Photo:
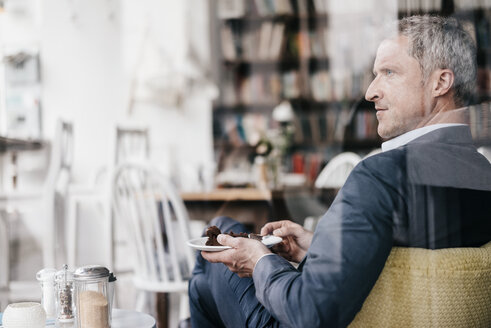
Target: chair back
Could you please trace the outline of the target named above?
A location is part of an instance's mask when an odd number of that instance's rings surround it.
[[[334,188],[338,189],[342,187],[354,167],[361,161],[361,157],[355,153],[349,152],[344,152],[332,158],[329,162],[323,169],[317,178],[315,182],[315,187],[320,189],[321,188]]]
[[[124,163],[116,168],[114,174],[112,196],[115,219],[115,224],[124,224],[129,233],[130,243],[136,251],[136,261],[134,269],[136,277],[135,281],[141,282],[139,288],[156,291],[166,291],[171,292],[181,288],[186,288],[194,262],[194,257],[186,242],[190,238],[188,214],[181,199],[168,179],[148,164]]]
[[[143,161],[149,159],[149,133],[148,128],[126,128],[119,126],[116,129],[116,134],[115,165],[116,165],[131,161]]]
[[[9,235],[7,219],[0,211],[0,292],[8,287],[10,276],[10,252]],[[2,309],[0,306],[0,310]]]
[[[67,214],[66,201],[71,175],[73,160],[73,123],[66,121],[58,120],[56,132],[51,147],[50,165],[44,185],[43,192],[46,199],[44,202],[46,207],[47,228],[45,241],[44,262],[45,267],[58,267],[66,263],[65,220]]]
[[[491,242],[479,248],[453,248],[434,250],[415,248],[394,247],[378,280],[364,303],[362,308],[349,327],[484,327],[491,327]]]

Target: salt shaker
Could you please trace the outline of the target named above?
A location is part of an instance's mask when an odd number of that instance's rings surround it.
[[[94,265],[79,268],[74,272],[75,295],[76,306],[77,328],[109,328],[111,323],[110,306],[108,296],[108,282],[110,274],[109,270],[105,267]]]
[[[36,277],[39,282],[41,286],[42,291],[42,295],[41,304],[44,309],[46,313],[46,317],[49,319],[55,318],[56,314],[55,301],[55,283],[54,281],[55,277],[56,269],[52,268],[46,268],[37,272]]]
[[[73,290],[73,272],[68,269],[68,265],[65,264],[62,270],[58,271],[55,276],[56,290],[56,318],[58,323],[65,323],[74,321],[74,313]]]

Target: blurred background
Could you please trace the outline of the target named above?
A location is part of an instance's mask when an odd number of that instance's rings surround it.
[[[491,0],[344,0],[181,0],[0,0],[0,290],[0,313],[10,301],[40,298],[34,275],[44,267],[78,266],[96,263],[109,267],[118,276],[117,307],[135,309],[133,278],[135,268],[128,226],[114,214],[111,193],[114,186],[114,172],[123,162],[136,161],[148,163],[172,185],[186,209],[189,238],[199,236],[206,223],[217,215],[231,215],[257,232],[266,221],[290,218],[312,229],[316,218],[323,214],[355,164],[365,157],[378,152],[382,141],[377,134],[377,122],[372,105],[364,100],[364,93],[372,79],[372,67],[377,46],[384,37],[384,29],[392,20],[413,14],[438,14],[462,19],[478,44],[476,93],[470,108],[471,131],[481,152],[490,158],[491,84]],[[160,299],[151,297],[146,311],[157,315]],[[166,301],[173,311],[178,303],[170,298]]]

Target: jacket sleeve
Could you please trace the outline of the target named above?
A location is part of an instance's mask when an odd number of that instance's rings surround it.
[[[395,187],[397,177],[385,173],[376,167],[379,163],[368,158],[354,169],[330,208],[317,225],[312,242],[300,272],[279,256],[267,256],[257,263],[253,275],[257,298],[279,322],[288,327],[345,327],[351,322],[361,307],[383,268],[392,246],[392,219],[396,198],[401,197]],[[383,168],[390,172],[392,168],[390,163]]]

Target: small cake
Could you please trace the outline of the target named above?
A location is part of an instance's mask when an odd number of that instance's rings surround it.
[[[222,246],[217,240],[217,236],[222,233],[221,232],[219,228],[215,226],[210,226],[206,231],[206,235],[208,238],[207,242],[206,240],[206,245],[209,246]]]
[[[206,231],[206,235],[208,239],[206,243],[207,246],[222,246],[217,240],[217,236],[222,233],[221,232],[219,228],[215,226],[210,226]],[[243,232],[239,233],[235,233],[231,231],[227,234],[233,237],[238,237],[249,238],[249,234]],[[260,235],[259,237],[253,237],[251,238],[259,240],[261,239]]]

